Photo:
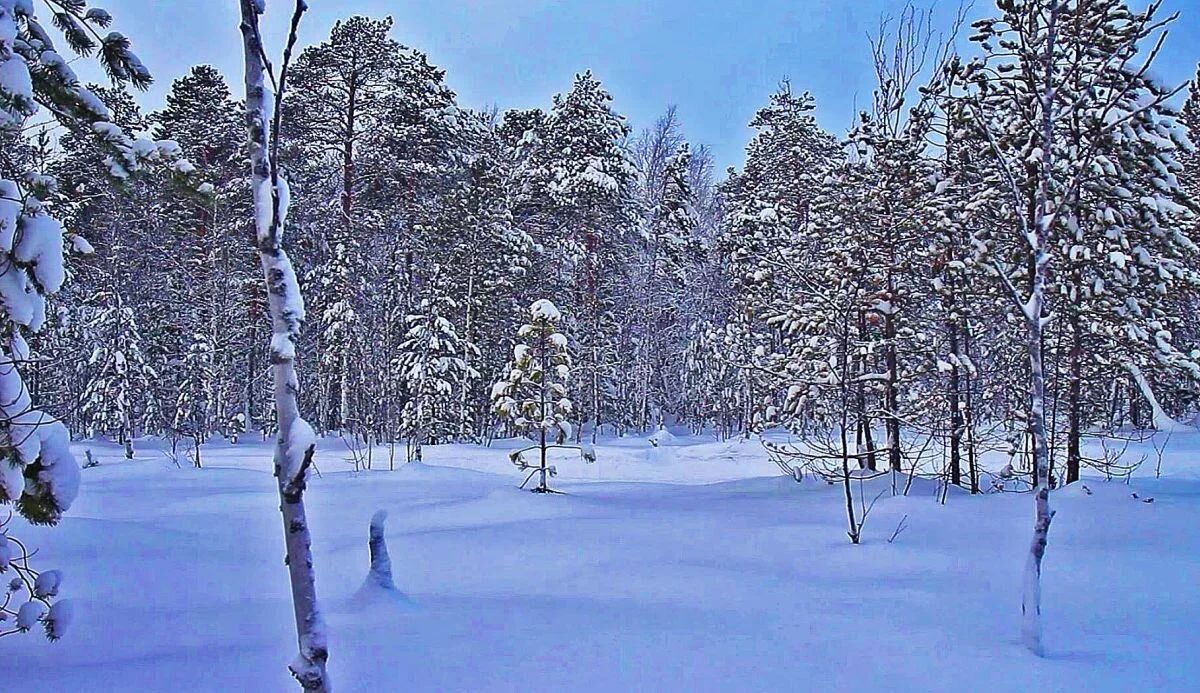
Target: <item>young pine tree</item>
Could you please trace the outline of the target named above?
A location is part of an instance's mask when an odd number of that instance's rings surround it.
[[[512,453],[509,458],[522,470],[533,468],[525,483],[537,473],[540,481],[533,491],[539,493],[552,492],[547,483],[548,476],[555,473],[554,468],[548,465],[547,454],[550,449],[568,447],[564,444],[574,430],[567,418],[575,411],[567,392],[571,360],[567,350],[567,337],[557,330],[563,316],[550,300],[542,299],[533,303],[530,309],[530,321],[519,328],[518,337],[523,341],[514,348],[513,367],[507,377],[494,385],[492,395],[497,415],[510,423],[516,431],[534,434],[537,444]],[[536,449],[539,455],[537,464],[529,465],[522,455]]]

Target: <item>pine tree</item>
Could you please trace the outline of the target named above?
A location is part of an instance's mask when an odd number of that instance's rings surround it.
[[[632,226],[631,187],[635,173],[622,144],[630,129],[610,105],[612,97],[588,71],[577,76],[569,93],[556,95],[541,144],[533,155],[538,168],[534,180],[545,187],[558,238],[534,238],[545,247],[557,247],[557,252],[546,259],[550,270],[535,273],[553,282],[540,290],[544,291],[571,286],[570,302],[577,363],[579,396],[583,404],[583,420],[589,421],[593,442],[608,414],[607,394],[614,389],[616,363],[614,301],[621,274],[605,269],[620,267],[614,256]]]
[[[40,330],[46,319],[46,296],[58,292],[65,279],[63,244],[69,238],[61,222],[50,214],[46,204],[55,190],[55,180],[29,168],[22,177],[0,180],[0,252],[6,256],[0,279],[4,340],[0,370],[0,428],[7,443],[0,447],[0,504],[13,503],[20,514],[31,522],[54,524],[78,494],[79,470],[68,447],[69,435],[63,424],[35,407],[19,367],[31,357],[23,332]],[[82,87],[66,61],[56,52],[52,36],[35,20],[33,2],[0,0],[0,128],[8,141],[23,139],[27,123],[42,107],[74,132],[90,129],[100,135],[110,153],[109,170],[115,176],[130,176],[148,158],[162,154],[158,143],[132,139],[110,121],[110,113],[94,93]],[[51,0],[47,4],[68,45],[76,54],[89,55],[98,50],[100,62],[114,80],[145,88],[152,81],[149,73],[131,49],[129,40],[115,30],[99,41],[96,29],[109,26],[113,18],[101,9],[87,10],[83,2]],[[46,608],[49,598],[57,595],[57,583],[53,589],[28,596],[17,614],[17,630],[24,631],[40,622],[49,638],[61,637],[66,615],[62,601]],[[8,531],[0,526],[0,538],[9,543]]]
[[[1191,82],[1188,97],[1184,104],[1180,114],[1180,121],[1187,130],[1193,147],[1190,152],[1185,152],[1182,158],[1183,168],[1181,179],[1184,187],[1191,199],[1194,206],[1200,205],[1200,64],[1198,64],[1196,77]]]
[[[442,280],[439,290],[456,302],[455,314],[450,317],[459,335],[477,348],[464,350],[462,357],[469,369],[492,375],[501,372],[507,361],[511,345],[506,333],[519,314],[533,250],[531,238],[515,225],[511,211],[511,199],[505,183],[500,139],[485,114],[465,112],[461,132],[454,145],[463,167],[443,196],[442,211],[435,222],[440,231],[435,235],[448,241],[442,252],[432,253],[445,259],[439,263],[443,277],[457,277],[453,283]],[[486,388],[480,388],[476,379],[463,379],[458,396],[459,440],[478,439],[487,429],[492,418]]]
[[[574,434],[569,419],[574,413],[574,407],[569,397],[569,379],[571,375],[571,359],[567,350],[567,337],[558,331],[563,316],[553,303],[541,298],[530,306],[530,320],[518,329],[518,336],[523,342],[514,347],[512,367],[506,377],[495,384],[491,393],[497,415],[522,433],[533,433],[537,445],[510,453],[510,458],[522,471],[533,468],[525,484],[536,474],[539,478],[538,484],[532,491],[540,493],[552,492],[547,483],[548,476],[556,474],[555,468],[548,464],[548,450],[569,447],[564,443]],[[531,450],[538,450],[537,464],[529,464],[523,456]]]
[[[158,204],[155,215],[168,226],[156,233],[157,249],[174,280],[159,296],[147,296],[145,300],[154,301],[165,294],[180,292],[182,310],[163,309],[164,353],[187,352],[192,336],[202,333],[213,351],[212,382],[208,384],[213,394],[211,423],[229,438],[245,427],[246,421],[265,409],[262,388],[255,387],[267,365],[260,344],[263,326],[257,321],[243,319],[260,298],[249,287],[256,286],[254,256],[242,246],[244,228],[241,223],[251,211],[251,196],[244,165],[244,141],[242,115],[223,77],[213,67],[201,64],[171,85],[166,108],[149,116],[157,137],[176,141],[205,181],[207,193],[203,198],[169,191]],[[162,246],[164,239],[173,245],[169,250]]]
[[[817,275],[803,271],[810,259],[832,260],[811,247],[817,242],[807,234],[812,218],[812,209],[827,174],[842,159],[836,139],[820,129],[813,114],[814,102],[809,93],[794,94],[786,82],[750,123],[758,132],[747,148],[744,171],[731,174],[723,187],[727,224],[718,245],[733,295],[729,314],[723,316],[727,358],[737,365],[740,377],[737,389],[742,411],[737,426],[747,434],[766,423],[765,411],[780,406],[775,400],[789,387],[760,366],[763,357],[775,351],[777,327],[770,326],[767,321],[789,313],[796,303],[786,295],[797,276],[811,279]],[[777,251],[782,248],[790,251],[796,262],[781,260]]]

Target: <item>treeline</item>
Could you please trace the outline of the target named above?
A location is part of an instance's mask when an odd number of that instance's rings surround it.
[[[1200,275],[1194,236],[1198,163],[1186,131],[1200,132],[1200,97],[1176,112],[1179,90],[1156,83],[1145,66],[1168,19],[1109,0],[1069,5],[1051,35],[1041,6],[999,2],[997,18],[974,25],[974,55],[960,56],[933,38],[926,15],[908,9],[871,43],[879,79],[872,105],[844,137],[820,129],[812,99],[785,83],[756,116],[744,166],[719,180],[707,149],[689,145],[673,109],[646,131],[634,135],[595,76],[584,72],[544,110],[478,111],[459,106],[442,73],[420,52],[395,42],[391,21],[352,17],[298,56],[283,104],[280,161],[290,182],[291,214],[286,237],[308,307],[300,358],[303,415],[318,429],[376,442],[479,441],[500,433],[489,394],[511,367],[515,331],[533,300],[549,298],[561,309],[573,363],[571,389],[577,435],[620,434],[676,424],[729,436],[782,425],[806,442],[805,464],[849,460],[860,467],[904,468],[939,455],[952,482],[980,489],[982,451],[1006,449],[1018,470],[1032,464],[1032,339],[1038,347],[1051,477],[1072,481],[1087,463],[1081,442],[1089,435],[1166,426],[1195,410],[1200,356],[1195,314]],[[149,433],[193,440],[273,429],[265,298],[256,259],[242,111],[219,72],[201,65],[172,85],[164,110],[144,115],[123,88],[96,89],[120,127],[177,143],[188,162],[158,164],[206,183],[183,190],[166,176],[143,176],[112,187],[109,156],[95,133],[71,132],[28,153],[59,180],[59,214],[95,251],[72,258],[70,282],[50,303],[48,323],[35,340],[33,394],[78,435],[126,440]]]
[[[507,373],[516,329],[532,300],[549,295],[564,309],[573,343],[580,420],[620,432],[671,422],[686,396],[679,356],[701,320],[716,315],[707,297],[718,280],[713,241],[719,232],[719,208],[708,150],[688,148],[673,110],[637,137],[611,106],[611,97],[590,73],[583,73],[545,110],[482,112],[459,107],[441,72],[422,54],[391,39],[392,21],[354,17],[336,24],[328,40],[299,54],[282,108],[281,163],[290,181],[291,213],[287,237],[307,305],[306,331],[296,351],[301,362],[304,416],[319,429],[381,441],[481,440],[494,432],[491,384]],[[204,186],[184,191],[164,178],[144,176],[114,188],[95,138],[68,132],[45,164],[66,191],[59,212],[89,242],[95,253],[74,258],[70,285],[54,299],[48,324],[38,337],[36,394],[79,435],[129,439],[150,433],[194,440],[272,429],[265,297],[256,262],[242,111],[219,72],[201,65],[172,85],[164,110],[144,115],[124,89],[96,89],[121,127],[177,143]]]

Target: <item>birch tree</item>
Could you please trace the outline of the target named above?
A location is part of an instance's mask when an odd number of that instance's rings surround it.
[[[304,690],[322,693],[330,690],[326,668],[328,653],[325,627],[317,599],[310,533],[303,499],[315,449],[314,429],[300,416],[298,404],[299,386],[295,361],[297,344],[305,316],[303,300],[293,266],[283,246],[283,232],[288,206],[288,186],[278,167],[278,138],[281,115],[275,104],[286,88],[287,73],[301,17],[307,8],[305,0],[296,0],[284,56],[277,76],[266,59],[258,19],[266,8],[266,0],[239,0],[245,64],[245,98],[255,216],[256,243],[268,291],[268,308],[272,326],[271,357],[274,382],[274,400],[278,429],[274,454],[274,473],[277,478],[295,620],[300,650],[289,668]]]
[[[983,56],[966,65],[967,99],[976,128],[988,145],[994,184],[1007,192],[1012,245],[992,257],[994,274],[1007,290],[1023,324],[1028,371],[1027,391],[1028,432],[1031,442],[1035,507],[1034,530],[1024,576],[1022,640],[1031,653],[1043,654],[1041,607],[1041,569],[1054,512],[1050,503],[1050,451],[1047,424],[1046,363],[1044,353],[1046,328],[1055,317],[1048,308],[1052,266],[1065,261],[1055,240],[1071,219],[1071,207],[1093,166],[1101,164],[1105,136],[1125,129],[1142,114],[1167,102],[1176,92],[1154,88],[1146,75],[1163,39],[1162,28],[1175,18],[1156,19],[1157,2],[1140,14],[1115,1],[1036,0],[1028,2],[998,2],[999,16],[974,22],[974,38],[984,50]],[[1085,119],[1090,138],[1072,143],[1064,132],[1071,118]],[[1092,62],[1096,46],[1103,46],[1108,57]],[[1141,44],[1148,39],[1156,45],[1139,59]]]

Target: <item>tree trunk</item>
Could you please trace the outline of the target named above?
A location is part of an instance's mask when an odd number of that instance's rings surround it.
[[[1057,37],[1057,21],[1064,7],[1056,2],[1048,9],[1047,32],[1043,59],[1044,81],[1040,98],[1041,156],[1032,227],[1027,234],[1033,266],[1031,294],[1024,308],[1027,327],[1027,349],[1030,366],[1030,429],[1033,451],[1035,514],[1035,524],[1025,571],[1022,610],[1023,617],[1022,634],[1025,645],[1034,655],[1044,655],[1041,615],[1041,568],[1047,545],[1048,532],[1053,516],[1049,501],[1049,455],[1046,426],[1044,360],[1042,351],[1045,292],[1048,270],[1047,240],[1052,222],[1050,206],[1053,179],[1054,55]]]
[[[1068,433],[1065,484],[1069,484],[1079,480],[1081,461],[1082,413],[1082,374],[1083,352],[1082,333],[1078,315],[1072,315],[1070,326],[1072,334],[1072,342],[1069,354],[1068,415]]]
[[[392,569],[384,533],[387,510],[378,510],[371,519],[369,530],[369,548],[370,564],[367,582],[388,591],[396,590],[392,573]]]
[[[539,413],[541,417],[539,424],[539,453],[540,457],[539,466],[539,485],[536,491],[544,493],[548,492],[547,445],[545,422],[550,402],[546,381],[546,375],[549,371],[548,353],[550,348],[547,337],[543,334],[540,338],[539,352],[541,371],[543,375],[539,392]]]
[[[257,0],[240,0],[241,20],[245,62],[246,120],[248,129],[256,226],[256,241],[267,287],[268,305],[272,327],[271,356],[274,384],[274,400],[279,430],[274,453],[275,474],[277,478],[299,651],[289,668],[305,690],[324,693],[330,690],[326,672],[327,648],[325,628],[317,600],[310,537],[303,498],[307,474],[315,447],[315,436],[310,426],[299,415],[297,398],[299,385],[294,356],[304,314],[298,283],[289,259],[281,244],[285,209],[281,198],[285,184],[272,157],[272,119],[278,128],[278,117],[267,100],[264,78],[263,52],[258,14],[265,4]],[[305,8],[303,0],[297,2],[276,99],[283,97],[286,70],[299,20]]]
[[[963,400],[963,421],[965,428],[966,448],[968,463],[968,472],[972,494],[980,493],[979,474],[975,444],[975,434],[971,376],[970,369],[964,375]],[[969,319],[965,319],[962,327],[963,353],[970,357],[971,347],[971,336]]]
[[[843,488],[847,512],[848,534],[852,544],[860,544],[861,535],[859,523],[855,515],[852,490],[847,431],[849,421],[848,412],[850,405],[850,395],[848,383],[850,372],[849,366],[850,338],[850,321],[848,317],[843,321],[844,332],[841,338],[841,370],[840,387],[841,403],[840,441],[841,465]]]
[[[867,454],[865,458],[860,458],[860,465],[865,461],[866,468],[872,471],[877,471],[877,462],[870,416],[867,411],[866,386],[864,379],[859,379],[856,385],[859,436],[866,450]],[[866,334],[866,316],[864,311],[858,310],[858,326],[860,334]],[[865,356],[859,354],[856,358],[859,367],[855,370],[861,375],[865,374],[867,369]]]
[[[897,353],[897,332],[894,314],[895,307],[893,303],[884,317],[885,357],[887,372],[887,380],[885,390],[885,406],[887,410],[885,421],[889,466],[892,471],[902,471],[900,440],[900,421],[898,413],[898,383],[899,379]],[[895,292],[892,278],[889,272],[889,303],[895,300]]]
[[[962,379],[960,374],[961,360],[959,356],[960,343],[957,322],[952,312],[947,324],[950,352],[952,358],[949,382],[949,397],[948,397],[950,420],[949,451],[949,467],[950,483],[961,486],[961,450],[963,427],[963,413],[961,407],[961,399]]]

